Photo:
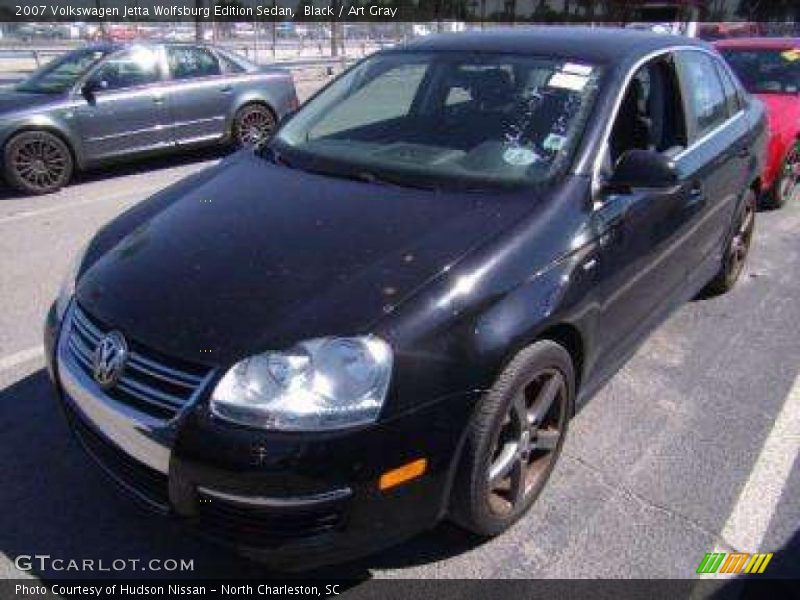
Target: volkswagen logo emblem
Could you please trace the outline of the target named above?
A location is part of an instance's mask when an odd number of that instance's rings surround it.
[[[100,386],[106,389],[113,387],[121,377],[128,357],[128,345],[120,332],[112,331],[105,335],[99,342],[95,350],[93,358],[93,377]]]

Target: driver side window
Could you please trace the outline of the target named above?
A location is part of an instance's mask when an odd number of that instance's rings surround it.
[[[610,171],[625,152],[632,149],[653,150],[668,156],[674,156],[687,146],[686,124],[679,83],[673,60],[669,57],[662,56],[641,67],[632,78],[624,93],[609,140],[606,169]]]
[[[123,89],[156,83],[160,80],[160,73],[158,53],[153,49],[145,47],[136,47],[112,56],[93,73],[90,80],[98,89],[106,91]]]

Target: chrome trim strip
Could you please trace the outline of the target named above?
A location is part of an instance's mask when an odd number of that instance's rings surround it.
[[[744,116],[745,112],[742,108],[737,113],[727,119],[722,123],[713,128],[694,141],[691,145],[674,156],[672,159],[675,163],[701,146],[712,137],[737,121]]]
[[[199,485],[197,491],[217,499],[245,506],[280,508],[295,508],[306,507],[333,502],[344,499],[352,495],[352,490],[348,488],[342,488],[318,494],[283,498],[278,497],[248,496],[219,491]]]
[[[136,363],[136,368],[151,375],[160,377],[146,370],[142,366],[151,370],[156,370],[163,374],[160,378],[170,377],[173,379],[165,379],[165,380],[183,385],[187,384],[193,388],[200,384],[204,381],[204,377],[197,376],[162,365],[151,360],[134,351],[129,354],[129,363]]]
[[[126,368],[132,369],[149,376],[170,384],[186,388],[191,392],[202,382],[202,378],[199,378],[195,381],[188,381],[169,376],[158,372],[154,369],[146,367],[140,360],[135,360],[133,356],[129,355],[129,359],[126,364]],[[136,356],[137,359],[141,357]]]
[[[134,398],[135,398],[146,404],[149,404],[162,410],[167,411],[172,414],[178,411],[182,406],[173,403],[157,396],[151,393],[142,392],[133,381],[121,379],[116,385],[117,388]]]

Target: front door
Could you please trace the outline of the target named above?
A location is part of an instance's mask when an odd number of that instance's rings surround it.
[[[692,176],[681,176],[677,185],[665,189],[641,188],[612,191],[602,186],[618,161],[629,150],[635,149],[659,152],[670,158],[680,155],[687,147],[686,125],[680,88],[673,56],[665,53],[638,70],[623,95],[618,114],[610,136],[594,199],[596,229],[599,241],[599,251],[596,259],[601,323],[596,342],[601,359],[611,369],[664,314],[671,301],[679,295],[686,283],[686,270],[681,249],[695,222],[698,202],[703,202]]]
[[[114,54],[101,63],[88,77],[87,83],[92,90],[90,97],[75,110],[86,157],[89,162],[113,158],[127,154],[155,150],[173,145],[167,133],[168,118],[167,99],[163,93],[160,52],[156,48],[138,46]]]

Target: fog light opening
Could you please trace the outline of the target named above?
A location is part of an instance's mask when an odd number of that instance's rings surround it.
[[[387,471],[380,476],[378,486],[381,491],[385,491],[411,481],[418,478],[424,474],[427,468],[427,459],[420,458],[397,468]]]

